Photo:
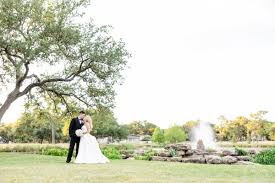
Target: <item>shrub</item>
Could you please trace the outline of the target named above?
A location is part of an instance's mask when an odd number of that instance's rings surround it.
[[[256,154],[253,160],[255,162],[261,164],[271,165],[275,165],[275,148],[273,148],[271,149],[266,150],[259,152],[261,153]]]
[[[153,156],[157,153],[151,149],[147,151],[146,151],[143,156],[137,155],[133,157],[137,160],[151,160],[152,159],[152,155]]]
[[[160,144],[163,143],[164,143],[165,139],[163,130],[162,130],[158,127],[156,128],[155,129],[152,136],[152,141]]]
[[[173,157],[177,156],[177,153],[175,149],[170,149],[170,151],[169,151],[171,156]]]
[[[248,152],[246,150],[236,147],[235,146],[235,151],[238,155],[239,156],[244,156],[248,155]]]
[[[165,131],[165,141],[169,143],[175,143],[185,141],[187,139],[187,135],[186,134],[182,129],[180,126],[179,126],[176,125],[171,127],[166,130]]]
[[[17,152],[30,153],[37,154],[52,155],[56,155],[60,154],[60,156],[64,156],[65,152],[67,153],[67,148],[59,146],[60,145],[46,144],[2,144],[4,145],[0,145],[0,152]],[[54,152],[55,151],[57,152]]]
[[[44,155],[59,156],[67,156],[68,152],[68,150],[66,149],[61,149],[54,148],[50,149],[42,150],[41,154]]]
[[[102,152],[107,158],[112,159],[122,159],[122,156],[120,152],[117,148],[113,147],[106,147],[102,149]]]

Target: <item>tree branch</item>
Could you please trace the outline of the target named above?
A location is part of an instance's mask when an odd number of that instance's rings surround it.
[[[59,97],[62,97],[64,100],[65,101],[64,95],[65,96],[73,97],[77,99],[83,103],[90,107],[94,107],[87,102],[76,95],[77,94],[72,93],[68,93],[56,91],[55,89],[51,88],[43,87],[39,87],[42,89],[46,91],[47,91],[51,92],[55,94]]]
[[[22,77],[19,78],[17,82],[17,84],[19,87],[26,78],[29,71],[29,61],[28,61],[24,63],[25,68],[25,72]]]

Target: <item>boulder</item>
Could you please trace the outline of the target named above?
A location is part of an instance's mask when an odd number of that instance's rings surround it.
[[[206,163],[209,164],[222,164],[223,163],[223,159],[221,157],[214,155],[207,155],[206,157],[205,155]]]
[[[143,149],[136,149],[134,152],[134,154],[142,156],[144,156],[145,152],[145,150]]]
[[[177,155],[182,157],[186,155],[186,152],[185,154],[186,151],[179,151],[178,150]]]
[[[124,156],[124,159],[126,159],[130,157],[133,157],[134,156],[132,151],[124,150],[120,151],[121,155],[122,153],[122,159]]]
[[[168,157],[152,156],[151,160],[154,161],[167,161]]]
[[[256,154],[256,150],[255,149],[251,149],[247,152],[251,155],[255,155]]]
[[[174,162],[182,162],[182,158],[180,157],[170,157],[172,158],[168,158],[167,161]]]
[[[223,150],[221,154],[223,156],[236,156],[239,155],[235,152],[228,150]]]
[[[222,158],[222,162],[225,164],[232,164],[237,162],[239,160],[235,157],[231,156],[225,156],[223,157]]]
[[[194,154],[193,150],[188,150],[185,152],[185,156],[190,156]]]
[[[252,159],[248,156],[237,156],[235,157],[239,160],[237,161],[250,161]]]
[[[196,150],[191,150],[193,154],[198,155],[210,155],[210,153],[206,151]]]
[[[184,151],[191,150],[191,146],[187,144],[178,143],[176,144],[169,144],[164,147],[166,149],[175,149],[177,151]]]
[[[128,157],[124,154],[121,155],[122,159],[127,159]]]
[[[158,156],[165,157],[172,157],[171,153],[168,151],[161,151],[157,153]]]
[[[177,151],[177,155],[183,157],[190,156],[194,154],[193,150],[188,150],[186,151]]]
[[[200,138],[200,140],[198,140],[197,145],[197,150],[199,150],[204,151],[205,149],[205,147],[203,142]]]
[[[192,156],[188,157],[182,158],[182,162],[185,163],[198,163],[205,164],[206,163],[206,159],[202,156]]]
[[[134,157],[130,157],[125,160],[135,160],[135,158]]]

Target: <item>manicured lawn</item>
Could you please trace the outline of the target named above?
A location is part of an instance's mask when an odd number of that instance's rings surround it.
[[[65,182],[86,183],[90,182],[103,183],[110,183],[123,182],[128,183],[137,182],[141,183],[148,182],[163,182],[167,183],[190,182],[198,182],[202,183],[211,182],[217,183],[218,182],[226,183],[233,182],[245,182],[249,183],[256,182],[262,183],[267,182],[275,182],[275,166],[251,165],[247,166],[233,165],[214,165],[188,164],[168,162],[156,162],[132,160],[113,160],[108,164],[93,164],[87,165],[65,164],[65,158],[61,157],[47,156],[30,154],[14,153],[0,153],[0,182],[7,182],[30,183],[34,182],[61,183]]]

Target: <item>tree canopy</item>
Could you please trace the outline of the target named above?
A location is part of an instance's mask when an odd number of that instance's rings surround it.
[[[110,33],[110,26],[96,26],[93,21],[84,21],[82,18],[85,14],[81,11],[90,4],[89,0],[64,0],[60,1],[40,0],[0,0],[0,81],[1,89],[5,90],[5,86],[9,87],[13,86],[3,104],[0,104],[0,122],[5,112],[14,101],[20,97],[27,95],[31,98],[35,97],[39,98],[43,93],[54,99],[60,98],[64,106],[70,109],[68,100],[75,101],[80,105],[92,106],[101,105],[108,107],[113,107],[114,91],[114,85],[121,82],[123,78],[122,73],[126,66],[129,54],[125,47],[125,43],[112,37]]]

